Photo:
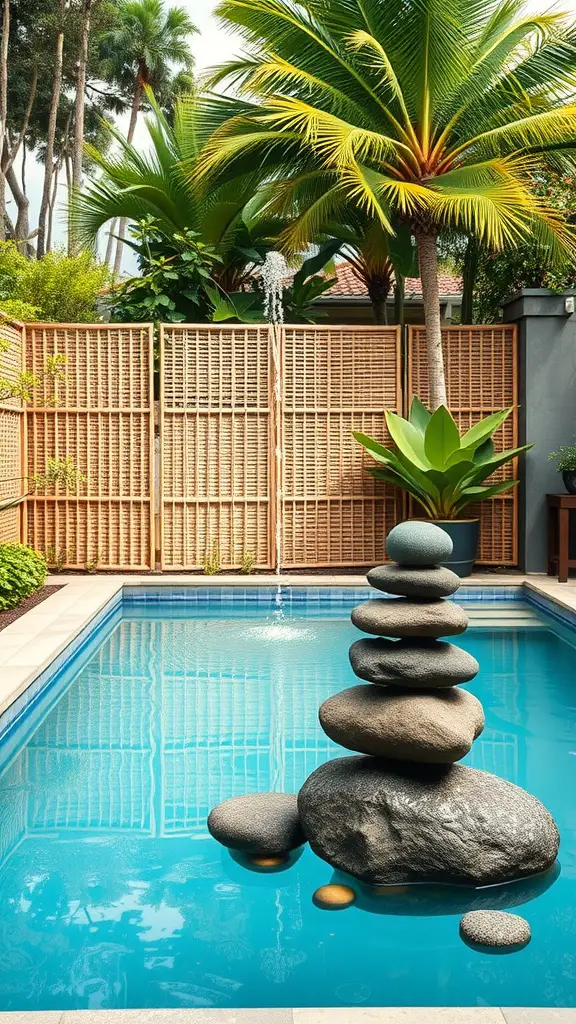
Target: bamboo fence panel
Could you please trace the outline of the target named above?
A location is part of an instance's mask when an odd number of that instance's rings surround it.
[[[161,385],[160,408],[161,454],[161,507],[162,569],[199,569],[210,554],[217,553],[220,568],[238,568],[244,554],[250,554],[257,569],[273,567],[271,472],[273,449],[271,413],[272,389],[271,357],[268,326],[164,325],[161,330]]]
[[[0,399],[0,498],[15,497],[23,492],[24,482],[22,478],[22,446],[24,409],[21,401],[17,398]],[[23,368],[23,325],[7,321],[0,321],[0,377],[13,383]],[[21,505],[12,509],[0,512],[0,543],[19,542],[21,538]]]
[[[516,447],[518,443],[518,379],[517,330],[515,325],[495,325],[491,326],[468,326],[444,328],[442,332],[446,369],[449,408],[462,429],[468,429],[482,418],[496,411],[513,406],[515,410],[494,438],[497,451]],[[484,565],[513,566],[518,565],[518,490],[514,489],[469,508],[470,517],[480,516],[481,526],[479,562]],[[412,325],[408,331],[406,412],[415,393],[426,403],[429,393],[428,387],[425,327]],[[517,479],[518,465],[516,460],[494,474],[494,480]]]
[[[362,431],[382,441],[387,438],[384,410],[402,410],[401,363],[401,336],[399,328],[371,327],[326,327],[286,326],[283,333],[282,428],[283,468],[282,497],[283,568],[376,565],[385,560],[385,542],[387,533],[403,515],[403,497],[392,488],[377,482],[364,470],[372,461],[352,436],[352,430]]]
[[[60,486],[51,487],[51,493],[39,491],[28,499],[28,541],[67,568],[84,568],[88,563],[101,569],[145,569],[155,566],[154,505],[153,330],[151,325],[31,324],[26,327],[27,368],[41,378],[49,356],[59,354],[67,357],[60,380],[44,376],[26,415],[28,474],[33,475],[45,472],[49,457],[69,458],[86,479],[73,492]]]

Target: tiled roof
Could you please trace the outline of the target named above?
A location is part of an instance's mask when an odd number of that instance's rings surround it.
[[[339,281],[325,294],[329,296],[367,296],[366,286],[356,275],[350,264],[343,262],[336,265],[336,275]],[[445,296],[461,295],[462,290],[462,278],[449,274],[443,273],[439,275],[440,295]],[[406,278],[406,297],[422,296],[422,286],[419,278]]]

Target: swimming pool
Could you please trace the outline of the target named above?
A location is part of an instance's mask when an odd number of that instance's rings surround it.
[[[328,740],[317,723],[317,707],[328,695],[356,682],[348,663],[348,645],[359,636],[348,620],[349,609],[368,593],[334,589],[286,592],[279,603],[270,590],[158,592],[140,589],[126,594],[45,690],[38,704],[6,727],[0,745],[0,1010],[401,1005],[572,1006],[576,1004],[576,694],[573,683],[576,635],[545,613],[513,600],[498,603],[490,593],[472,605],[472,629],[457,641],[477,657],[483,669],[470,688],[484,702],[488,726],[466,761],[519,783],[546,803],[562,831],[561,876],[509,894],[509,902],[526,899],[521,912],[532,924],[533,943],[515,956],[498,957],[472,952],[458,938],[458,919],[470,894],[429,887],[361,901],[346,912],[326,913],[312,905],[312,892],[332,878],[332,870],[306,849],[288,870],[266,875],[247,871],[207,835],[206,818],[212,806],[234,794],[267,790],[296,791],[315,766],[343,752]]]

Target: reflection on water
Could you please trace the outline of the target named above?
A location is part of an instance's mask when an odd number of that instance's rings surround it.
[[[468,761],[524,785],[547,803],[563,827],[562,878],[553,886],[550,878],[519,894],[506,894],[507,906],[543,895],[523,908],[535,931],[533,944],[515,958],[483,960],[459,942],[457,923],[462,897],[411,893],[403,913],[401,893],[376,908],[365,893],[356,908],[335,916],[313,907],[311,892],[331,878],[331,870],[306,850],[289,871],[264,876],[246,871],[207,836],[206,819],[212,806],[234,794],[269,790],[296,791],[315,766],[343,752],[324,736],[317,722],[318,705],[330,694],[354,682],[346,651],[358,634],[346,621],[296,618],[257,620],[162,619],[161,613],[122,620],[7,769],[0,782],[0,1010],[134,1007],[435,1004],[570,1005],[575,1001],[574,842],[576,823],[572,800],[576,734],[572,674],[573,649],[548,631],[471,632],[461,642],[479,658],[483,672],[471,687],[486,705],[487,728]]]

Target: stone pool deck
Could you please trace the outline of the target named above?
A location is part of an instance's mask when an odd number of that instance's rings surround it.
[[[230,1010],[139,1010],[0,1013],[0,1022],[7,1024],[576,1024],[576,1009],[454,1008],[429,1008],[298,1009]]]

